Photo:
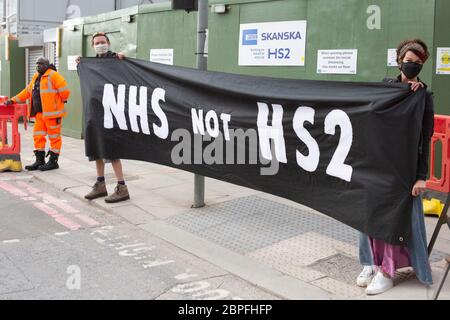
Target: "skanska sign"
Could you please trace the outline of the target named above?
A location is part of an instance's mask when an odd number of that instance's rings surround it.
[[[307,21],[285,21],[283,22],[240,24],[239,51],[239,65],[244,66],[305,66],[305,54]]]

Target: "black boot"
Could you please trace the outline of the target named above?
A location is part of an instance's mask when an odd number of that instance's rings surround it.
[[[47,154],[47,157],[50,156],[50,158],[48,162],[43,165],[39,166],[39,170],[42,171],[46,171],[56,169],[60,168],[59,167],[58,162],[59,154],[54,153],[53,151],[49,151]]]
[[[39,169],[39,167],[45,164],[45,151],[36,151],[35,149],[34,153],[36,158],[36,161],[32,164],[25,167],[26,170],[30,171],[34,171]]]

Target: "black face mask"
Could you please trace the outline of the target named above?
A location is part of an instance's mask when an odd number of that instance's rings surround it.
[[[415,62],[403,62],[400,69],[403,73],[408,79],[413,79],[419,75],[422,69],[423,65]]]

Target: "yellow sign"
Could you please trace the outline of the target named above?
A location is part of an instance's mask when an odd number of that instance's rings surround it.
[[[442,75],[450,75],[450,48],[437,48],[436,71],[437,74]]]

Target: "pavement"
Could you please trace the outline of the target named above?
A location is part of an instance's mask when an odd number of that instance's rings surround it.
[[[363,289],[356,286],[354,282],[361,269],[358,262],[357,231],[312,209],[285,199],[220,181],[206,178],[205,207],[192,209],[194,174],[172,168],[139,161],[123,161],[125,177],[131,196],[130,201],[114,204],[106,204],[102,198],[90,202],[83,199],[84,195],[89,192],[96,178],[95,165],[84,156],[84,141],[63,136],[62,154],[59,161],[60,169],[48,172],[33,172],[27,173],[44,183],[84,202],[94,210],[100,209],[126,221],[135,228],[226,271],[235,277],[249,283],[271,295],[284,299],[406,299],[430,299],[442,275],[445,265],[443,258],[450,253],[450,229],[443,227],[430,260],[435,284],[431,287],[420,284],[410,269],[401,270],[397,275],[394,288],[383,294],[371,297],[366,296]],[[31,128],[26,132],[22,131],[22,161],[24,165],[34,161]],[[113,192],[116,183],[111,166],[106,165],[106,178],[108,191]],[[434,229],[437,218],[425,217],[429,238]],[[450,299],[450,281],[447,279],[439,299]]]

